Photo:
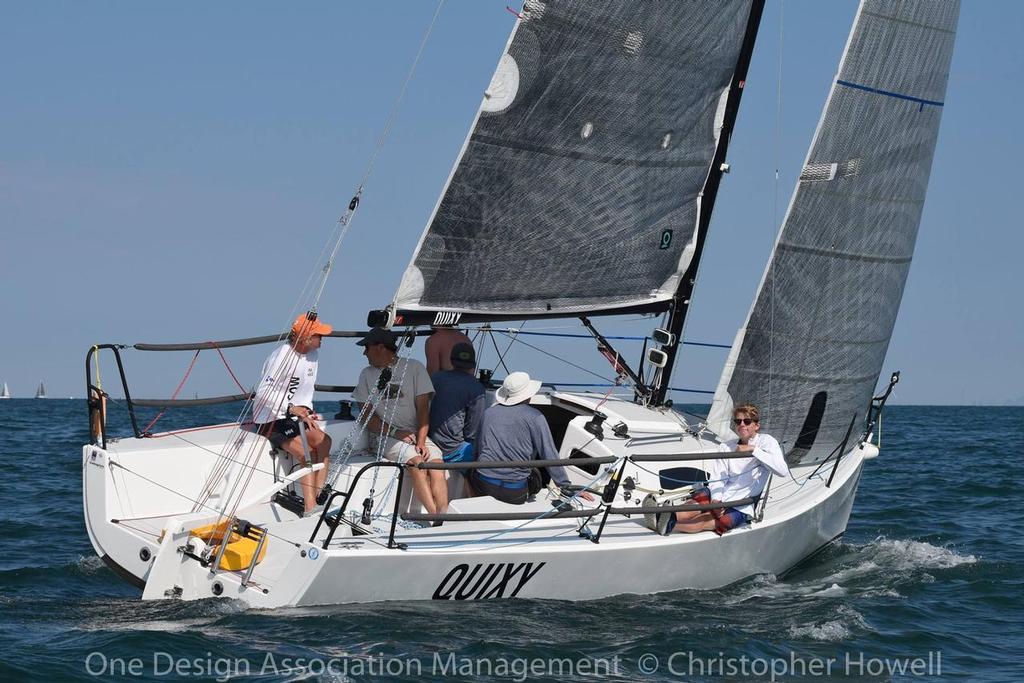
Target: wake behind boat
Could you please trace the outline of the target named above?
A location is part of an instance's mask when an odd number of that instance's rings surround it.
[[[616,594],[719,587],[758,573],[783,574],[844,533],[863,465],[879,452],[871,437],[898,373],[881,396],[873,397],[912,255],[941,115],[958,11],[958,2],[863,2],[754,305],[731,350],[708,419],[690,419],[673,410],[667,394],[734,125],[764,2],[738,0],[713,7],[691,4],[589,2],[527,2],[451,176],[390,306],[370,314],[370,324],[399,329],[408,355],[423,326],[465,326],[486,344],[501,321],[575,317],[609,361],[626,396],[545,389],[531,399],[553,433],[559,459],[527,463],[537,469],[564,466],[571,486],[543,489],[522,506],[487,497],[459,498],[464,473],[485,466],[475,461],[398,465],[366,440],[368,415],[319,422],[334,444],[319,513],[305,517],[296,498],[299,479],[324,466],[300,467],[246,421],[187,431],[150,434],[136,423],[132,405],[194,404],[205,400],[131,400],[119,346],[101,345],[89,350],[88,368],[102,349],[115,354],[134,428],[133,438],[107,438],[102,388],[88,378],[93,442],[82,449],[86,523],[96,552],[148,599],[230,597],[263,607],[401,599],[592,598]],[[779,439],[790,471],[750,498],[707,503],[691,496],[729,458],[750,458],[749,453],[723,453],[736,407],[749,400],[764,406],[764,430]],[[649,520],[678,512],[719,510],[752,505],[752,521],[726,533],[659,535]],[[592,318],[627,314],[661,316],[634,371]],[[446,472],[451,502],[445,513],[426,514],[410,490],[411,467]],[[188,345],[135,345],[136,351],[219,349],[283,339],[270,337]],[[359,192],[349,205],[323,279],[359,205]],[[389,399],[380,386],[367,401],[374,409]],[[356,337],[363,332],[332,332],[330,337]]]

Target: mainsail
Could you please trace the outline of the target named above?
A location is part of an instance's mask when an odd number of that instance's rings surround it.
[[[738,333],[716,393],[709,422],[718,433],[729,433],[732,405],[749,400],[762,406],[763,429],[780,440],[791,463],[820,461],[840,447],[852,424],[851,440],[857,438],[885,356],[912,257],[939,128],[959,11],[959,0],[862,1],[846,50],[772,255],[746,323]]]
[[[528,0],[486,92],[475,123],[392,303],[400,322],[453,322],[467,312],[477,319],[579,314],[592,311],[667,310],[700,246],[701,196],[710,178],[718,174],[723,137],[727,139],[764,0],[731,0],[713,3],[676,2],[634,3],[617,0]]]

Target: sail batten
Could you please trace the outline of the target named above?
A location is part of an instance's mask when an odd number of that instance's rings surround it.
[[[714,399],[709,422],[718,433],[729,433],[733,405],[749,401],[761,405],[763,428],[779,439],[791,462],[815,462],[827,457],[844,441],[852,419],[863,419],[888,347],[913,254],[944,103],[959,7],[959,0],[905,0],[898,3],[862,0],[846,49],[777,240],[750,313],[733,346]],[[800,433],[812,415],[817,427],[811,444]]]
[[[729,0],[719,3],[626,3],[613,0],[527,2],[484,98],[476,121],[393,301],[393,309],[410,318],[417,312],[462,313],[493,317],[575,315],[640,307],[653,312],[667,310],[696,249],[701,197],[723,133],[723,121],[755,0]]]

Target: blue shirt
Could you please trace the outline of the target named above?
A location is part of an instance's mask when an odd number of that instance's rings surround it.
[[[488,461],[508,463],[538,459],[558,459],[558,455],[549,426],[540,411],[526,403],[509,406],[497,404],[485,410],[477,460],[483,462]],[[529,476],[530,468],[500,469],[481,468],[478,472],[484,476],[509,482],[521,482]],[[561,487],[570,483],[562,467],[553,467],[548,469],[553,480]]]
[[[430,406],[430,426],[429,435],[445,455],[454,451],[467,441],[477,443],[485,409],[484,387],[475,377],[461,370],[450,370],[434,373],[431,378],[435,393]]]

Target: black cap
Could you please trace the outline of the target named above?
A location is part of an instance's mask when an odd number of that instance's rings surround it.
[[[475,351],[471,343],[461,342],[452,347],[450,358],[453,367],[457,369],[466,370],[471,370],[476,367]]]
[[[380,327],[373,327],[361,340],[356,343],[360,346],[366,346],[379,343],[382,343],[390,347],[397,347],[397,336],[390,330]]]

